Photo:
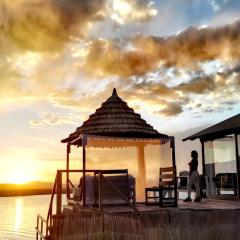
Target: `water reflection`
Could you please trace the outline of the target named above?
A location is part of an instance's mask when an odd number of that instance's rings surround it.
[[[22,198],[17,198],[15,204],[15,222],[14,229],[15,233],[18,232],[19,229],[21,225],[22,211],[24,202]]]
[[[35,196],[11,197],[0,197],[0,240],[30,240],[35,239],[35,235],[36,217],[38,213],[45,217],[47,216],[47,212],[50,200],[50,195],[39,195]]]

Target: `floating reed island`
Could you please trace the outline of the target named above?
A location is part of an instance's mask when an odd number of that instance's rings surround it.
[[[57,171],[49,207],[48,214],[46,219],[39,215],[37,216],[36,239],[60,240],[95,239],[117,239],[122,240],[149,239],[153,240],[157,239],[186,240],[194,238],[199,239],[240,239],[240,205],[238,201],[208,200],[198,203],[185,203],[178,199],[178,179],[176,175],[175,152],[175,137],[160,133],[144,120],[118,96],[116,89],[114,89],[112,95],[78,128],[66,138],[61,141],[66,144],[66,169]],[[82,155],[79,169],[70,169],[70,156],[73,147],[80,147]],[[100,154],[101,158],[95,159],[96,154]],[[67,199],[63,201],[63,196]]]

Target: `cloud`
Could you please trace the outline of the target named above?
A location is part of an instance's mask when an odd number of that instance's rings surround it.
[[[151,56],[147,56],[147,55],[139,51],[127,51],[117,47],[117,43],[112,41],[108,41],[99,39],[90,43],[87,58],[86,56],[86,61],[82,68],[88,75],[94,74],[97,76],[118,76],[126,78],[135,75],[142,75],[154,68],[156,65],[152,62]],[[98,60],[101,59],[101,61]]]
[[[220,60],[228,62],[233,62],[238,60],[240,56],[240,49],[236,47],[240,40],[240,21],[237,21],[231,24],[216,28],[210,28],[212,27],[198,29],[193,27],[189,28],[177,35],[173,35],[165,38],[161,37],[147,36],[137,35],[136,37],[130,38],[126,41],[120,42],[116,40],[95,40],[89,45],[88,54],[86,58],[86,62],[83,68],[89,73],[94,73],[102,76],[107,75],[125,77],[130,77],[135,75],[139,76],[158,68],[160,66],[170,67],[174,66],[192,69],[197,69],[201,62]]]
[[[24,0],[12,1],[2,0],[0,4],[0,31],[2,35],[19,48],[34,51],[46,52],[58,51],[64,48],[66,43],[79,41],[79,39],[86,37],[93,23],[110,17],[111,16],[114,21],[124,21],[147,20],[156,13],[149,3],[149,1],[134,0],[130,2],[123,0],[114,0],[110,1],[102,0],[48,0],[44,1],[40,0]]]
[[[23,0],[11,2],[3,0],[0,6],[0,11],[2,16],[2,21],[0,22],[1,28],[1,32],[11,41],[19,47],[25,49],[35,51],[56,51],[62,48],[65,43],[70,41],[73,37],[82,37],[85,33],[87,29],[87,25],[98,13],[102,8],[104,4],[104,0],[90,0],[86,1],[70,0],[49,0],[45,1],[37,0],[31,1],[27,0]]]
[[[94,109],[110,95],[112,87],[116,87],[122,92],[121,96],[133,106],[151,113],[157,113],[163,116],[175,116],[184,111],[219,109],[217,105],[223,104],[223,109],[227,109],[225,102],[231,99],[237,104],[239,98],[237,94],[240,82],[238,61],[240,52],[238,48],[240,21],[236,21],[232,24],[217,28],[190,28],[178,34],[167,37],[158,37],[138,35],[134,37],[121,39],[93,39],[89,41],[82,39],[75,43],[71,42],[73,38],[64,38],[68,36],[77,36],[75,32],[81,25],[94,20],[95,16],[105,11],[106,2],[89,0],[85,7],[84,1],[55,1],[49,0],[46,4],[37,0],[32,1],[22,0],[17,3],[3,2],[8,10],[7,15],[2,22],[3,30],[9,33],[7,37],[10,43],[9,54],[0,44],[0,54],[3,60],[0,62],[1,96],[0,102],[10,99],[29,98],[47,99],[53,106],[71,109],[74,111]],[[48,16],[40,16],[39,20],[33,19],[39,15],[28,14],[29,9],[37,10],[36,6],[49,9],[43,14],[53,14],[53,25],[49,16],[49,24],[54,28],[47,27],[40,22]],[[32,125],[47,124],[64,124],[64,119],[47,116],[31,122]],[[19,34],[15,31],[9,30],[15,23],[22,36],[23,43],[27,46],[19,45],[10,34]],[[216,69],[209,74],[202,68],[202,64],[208,64],[215,61]],[[30,39],[31,32],[38,28],[39,23],[40,40],[38,48],[38,37]],[[88,8],[81,17],[82,21],[76,15],[74,6],[78,9]],[[10,13],[23,8],[24,11],[11,15]],[[141,1],[132,1],[141,8]],[[224,66],[221,70],[217,62],[222,62]],[[63,38],[57,34],[58,29],[64,35]],[[17,52],[14,43],[19,46]],[[1,41],[6,41],[5,35]],[[50,46],[55,43],[55,49]],[[51,54],[42,51],[52,51]],[[55,50],[62,49],[61,53]],[[72,13],[72,19],[68,14]],[[51,41],[44,39],[49,37]],[[53,41],[56,36],[57,42]],[[66,45],[68,41],[72,43]]]
[[[110,13],[111,18],[119,24],[122,25],[126,23],[126,22],[139,21],[147,21],[151,19],[153,17],[157,15],[157,10],[153,8],[153,2],[148,1],[134,0],[129,1],[125,0],[112,0],[108,5],[109,10],[110,8],[111,15]]]
[[[161,115],[169,117],[176,116],[181,113],[183,112],[183,110],[181,104],[172,102],[173,103],[168,103],[163,109],[155,113],[157,113]]]
[[[173,89],[177,90],[175,91],[180,91],[186,94],[187,93],[193,93],[200,94],[205,93],[208,91],[213,91],[217,88],[217,84],[214,79],[215,77],[215,75],[202,75],[204,76],[199,76],[195,77],[188,82],[186,83],[182,83]]]
[[[42,112],[44,113],[41,113],[40,118],[39,120],[33,120],[29,121],[30,126],[33,127],[37,127],[45,125],[54,125],[71,124],[75,124],[79,122],[79,119],[81,119],[78,115],[72,114],[70,114],[63,116],[54,115],[54,114],[46,112]]]

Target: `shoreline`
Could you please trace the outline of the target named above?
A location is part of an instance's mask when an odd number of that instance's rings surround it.
[[[28,190],[17,190],[19,191],[13,190],[7,190],[1,191],[0,189],[0,197],[9,197],[24,196],[41,195],[47,195],[52,193],[52,189],[48,189],[38,190],[40,189],[33,190],[35,189],[31,190],[27,189]]]
[[[0,197],[11,197],[26,196],[43,195],[48,195],[52,194],[52,189],[21,189],[17,190],[15,189],[13,190],[0,190]],[[64,188],[63,193],[67,192],[66,191]]]

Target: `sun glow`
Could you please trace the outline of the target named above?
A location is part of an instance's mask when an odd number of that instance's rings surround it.
[[[36,172],[33,164],[34,163],[27,160],[26,161],[20,160],[9,160],[7,165],[3,168],[5,168],[5,176],[3,176],[4,180],[4,182],[8,183],[17,184],[22,184],[33,181],[37,179]]]
[[[113,3],[113,9],[114,11],[120,13],[118,14],[125,16],[123,15],[127,15],[131,13],[132,9],[131,5],[126,1],[120,0],[115,0]]]
[[[31,178],[32,177],[24,174],[26,173],[19,172],[15,172],[9,175],[9,180],[6,182],[16,184],[22,184],[33,181],[35,179]]]

